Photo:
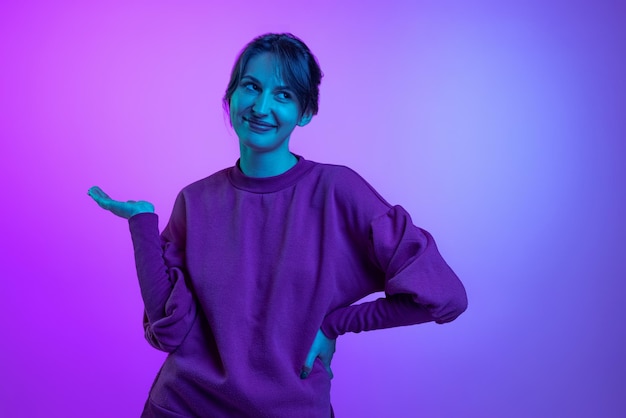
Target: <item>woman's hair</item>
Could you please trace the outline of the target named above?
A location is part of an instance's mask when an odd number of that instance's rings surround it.
[[[305,43],[295,36],[289,33],[276,34],[268,33],[253,39],[240,53],[233,67],[228,85],[223,98],[223,108],[229,114],[229,105],[231,97],[241,81],[242,76],[247,64],[252,57],[265,52],[273,54],[277,62],[279,73],[286,85],[293,90],[300,106],[301,114],[309,112],[313,115],[317,114],[319,105],[319,86],[323,75],[317,60]]]

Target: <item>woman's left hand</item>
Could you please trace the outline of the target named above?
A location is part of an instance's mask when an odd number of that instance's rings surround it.
[[[334,377],[330,366],[332,358],[334,354],[337,340],[326,337],[321,330],[318,330],[316,336],[308,354],[304,365],[301,372],[300,377],[303,379],[307,378],[311,371],[316,358],[320,358],[331,379]]]

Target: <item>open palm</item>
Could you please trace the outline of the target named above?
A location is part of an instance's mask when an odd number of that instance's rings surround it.
[[[133,216],[140,213],[154,213],[154,205],[146,201],[128,201],[124,202],[111,199],[102,189],[95,185],[88,190],[88,195],[93,198],[100,207],[107,210],[120,217],[128,219]]]

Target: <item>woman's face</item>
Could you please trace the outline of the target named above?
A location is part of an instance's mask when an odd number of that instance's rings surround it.
[[[249,148],[250,151],[261,153],[279,150],[288,151],[288,143],[291,133],[296,125],[305,126],[312,117],[308,115],[300,116],[300,106],[294,93],[279,76],[272,53],[262,53],[253,57],[248,61],[239,85],[230,98],[230,116],[232,125],[239,139],[240,146]]]

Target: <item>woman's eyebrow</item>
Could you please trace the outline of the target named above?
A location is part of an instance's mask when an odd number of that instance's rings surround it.
[[[262,83],[257,79],[255,77],[248,74],[246,74],[242,76],[242,80],[246,78],[250,79],[250,80],[259,85],[262,85]],[[289,86],[283,85],[279,85],[277,86],[276,86],[275,90],[286,90],[293,91]]]
[[[246,78],[248,78],[252,80],[254,82],[258,84],[261,84],[259,80],[252,76],[247,74],[246,74],[242,76],[242,80]]]

